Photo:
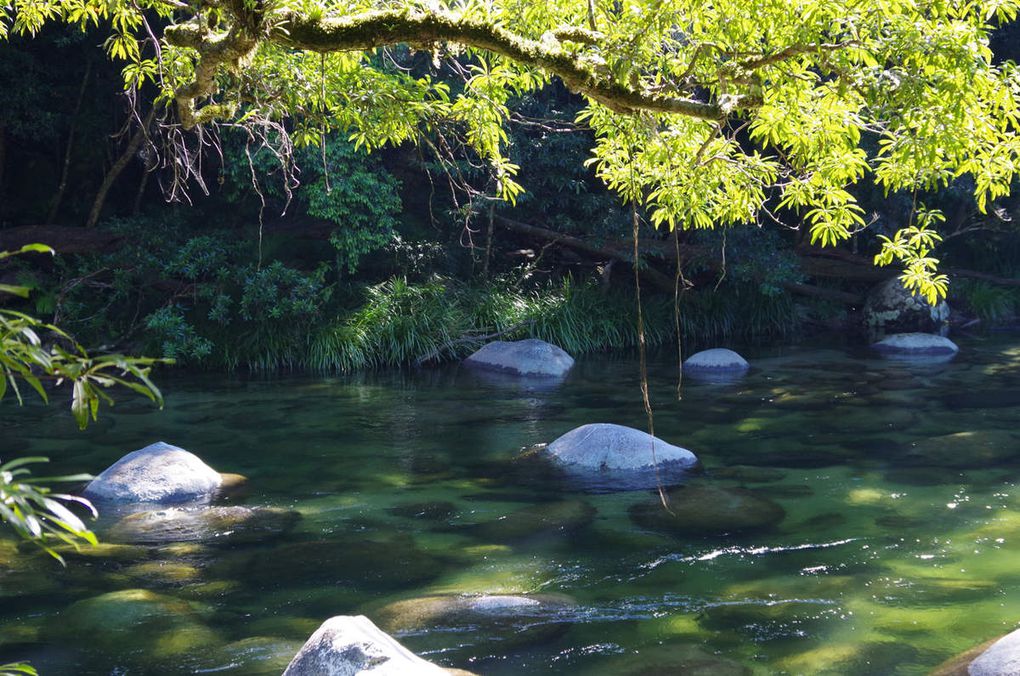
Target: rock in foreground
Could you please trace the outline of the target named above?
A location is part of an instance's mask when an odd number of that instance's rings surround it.
[[[895,358],[951,358],[959,351],[959,347],[952,341],[947,338],[933,334],[921,333],[902,333],[888,336],[872,345],[873,349],[885,356]]]
[[[465,359],[465,363],[471,366],[523,376],[546,376],[559,377],[565,375],[574,364],[573,358],[562,349],[545,341],[534,339],[527,339],[518,341],[497,341],[487,344]]]
[[[1015,676],[1020,673],[1020,630],[1016,630],[999,639],[983,644],[942,664],[932,672],[932,676]]]
[[[447,676],[449,672],[414,655],[393,638],[378,628],[365,616],[337,616],[325,621],[303,646],[284,672],[284,676],[354,676],[360,674],[369,674],[375,676]]]
[[[574,481],[591,490],[637,490],[656,487],[661,484],[674,485],[700,465],[697,457],[689,450],[671,445],[640,430],[614,424],[596,423],[581,426],[559,437],[546,448],[547,456]]]
[[[221,486],[222,476],[192,453],[163,442],[158,442],[144,448],[127,454],[91,481],[84,490],[84,495],[90,499],[128,503],[149,502],[168,504],[207,499],[213,496]]]

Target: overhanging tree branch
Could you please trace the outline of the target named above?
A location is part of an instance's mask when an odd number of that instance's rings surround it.
[[[313,18],[295,11],[266,16],[263,26],[252,26],[252,20],[238,17],[238,23],[227,33],[215,34],[193,22],[167,28],[166,38],[172,45],[195,48],[201,57],[193,82],[178,92],[177,101],[184,127],[192,127],[228,112],[215,107],[198,108],[196,101],[216,93],[215,76],[219,69],[237,70],[250,55],[261,40],[268,40],[292,48],[322,53],[367,50],[399,44],[425,50],[433,49],[437,44],[454,43],[497,54],[524,65],[540,68],[560,78],[567,87],[619,113],[647,112],[676,114],[705,120],[720,120],[737,107],[750,107],[760,103],[757,97],[749,95],[728,96],[716,102],[706,102],[682,96],[665,96],[620,83],[598,60],[567,50],[551,32],[542,40],[529,39],[487,22],[445,11],[421,12],[399,9],[371,11],[339,18]],[[597,35],[585,30],[586,39],[594,39]],[[559,35],[568,36],[572,33],[559,31]]]

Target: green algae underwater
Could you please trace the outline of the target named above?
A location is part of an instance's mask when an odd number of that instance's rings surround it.
[[[682,401],[675,400],[675,356],[653,355],[650,366],[657,436],[698,453],[706,472],[668,493],[675,516],[655,510],[655,491],[587,493],[520,458],[522,450],[588,422],[608,422],[645,427],[633,356],[585,356],[562,384],[486,377],[455,366],[410,372],[386,371],[343,377],[234,378],[170,375],[161,385],[168,396],[165,411],[123,399],[84,434],[56,405],[0,408],[3,454],[51,456],[53,473],[100,471],[127,452],[160,440],[186,448],[220,471],[248,475],[247,489],[208,515],[171,512],[172,530],[152,529],[152,518],[105,513],[95,527],[104,544],[69,555],[67,568],[13,540],[0,538],[0,663],[28,659],[44,674],[279,674],[315,627],[331,615],[364,613],[428,660],[485,674],[922,674],[961,651],[1010,631],[1020,620],[1020,426],[1020,338],[962,339],[960,356],[944,365],[887,361],[859,351],[790,347],[746,351],[754,370],[730,385],[685,382]],[[488,617],[431,613],[437,595],[529,593],[550,601],[546,613]]]

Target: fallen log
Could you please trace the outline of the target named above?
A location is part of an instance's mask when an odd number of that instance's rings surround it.
[[[93,228],[52,225],[29,225],[0,230],[0,251],[9,251],[16,250],[27,244],[40,243],[50,246],[59,254],[70,255],[97,253],[107,253],[116,249],[123,243],[125,236]]]
[[[557,232],[541,227],[523,223],[497,215],[493,221],[506,229],[514,232],[539,238],[599,257],[603,259],[618,260],[634,265],[634,259],[631,253],[610,247],[597,245],[572,235]],[[639,273],[658,287],[671,292],[674,288],[674,279],[646,264],[639,263]]]

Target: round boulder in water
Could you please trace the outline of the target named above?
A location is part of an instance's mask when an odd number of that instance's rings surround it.
[[[563,435],[548,445],[546,453],[572,480],[591,490],[638,490],[677,483],[700,465],[697,457],[689,450],[669,444],[640,430],[615,424],[595,423],[581,426]]]
[[[778,504],[756,492],[741,488],[726,488],[708,485],[678,487],[667,493],[668,512],[659,500],[633,505],[629,511],[631,519],[639,526],[681,535],[720,535],[731,533],[766,530],[775,526],[785,518],[785,510]]]
[[[164,442],[159,442],[127,454],[91,481],[84,490],[84,496],[94,500],[105,500],[128,503],[133,502],[177,503],[211,498],[222,484],[222,476],[192,453]]]
[[[483,594],[479,595],[438,595],[414,598],[389,604],[372,614],[382,628],[395,633],[417,632],[426,630],[473,631],[498,639],[501,645],[518,645],[546,640],[560,633],[568,627],[576,604],[570,597],[557,594]]]
[[[925,333],[901,333],[888,336],[872,345],[875,350],[884,356],[891,358],[908,359],[919,359],[940,361],[951,359],[959,352],[959,348],[953,341],[941,336]]]
[[[497,341],[487,344],[465,359],[465,364],[475,367],[523,376],[545,376],[560,377],[566,374],[574,364],[573,358],[559,347],[538,339],[528,339],[517,341]]]
[[[714,348],[695,353],[683,362],[683,372],[693,377],[703,379],[721,379],[726,380],[741,376],[749,370],[750,365],[742,356],[731,350],[723,348]]]

